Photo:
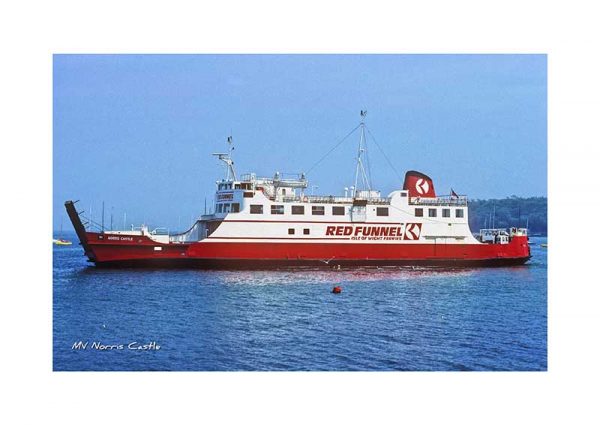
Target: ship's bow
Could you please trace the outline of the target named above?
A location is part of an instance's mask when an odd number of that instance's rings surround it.
[[[90,246],[86,231],[84,226],[81,220],[80,215],[75,206],[76,201],[69,200],[65,202],[65,207],[70,220],[75,230],[81,244],[84,250],[85,255],[89,258],[90,261],[96,261],[96,258]]]

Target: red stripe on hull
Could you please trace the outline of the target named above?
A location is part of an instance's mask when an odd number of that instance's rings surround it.
[[[114,265],[119,263],[144,262],[155,264],[165,263],[228,263],[270,263],[299,265],[304,264],[417,264],[458,263],[491,265],[487,263],[524,263],[531,257],[526,235],[514,237],[509,244],[430,244],[318,243],[314,242],[300,243],[266,242],[199,242],[187,244],[159,244],[145,237],[134,237],[129,241],[108,241],[100,238],[100,234],[88,233],[89,248],[94,254],[89,258],[98,264],[104,263]],[[160,246],[162,250],[154,250]]]

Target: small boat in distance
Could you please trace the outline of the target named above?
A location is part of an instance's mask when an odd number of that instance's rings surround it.
[[[68,240],[62,238],[62,232],[63,234],[62,227],[62,217],[61,219],[61,223],[59,235],[59,238],[53,238],[53,244],[56,245],[72,245],[72,242]]]
[[[72,245],[72,242],[68,240],[62,239],[53,239],[53,244],[58,245]]]

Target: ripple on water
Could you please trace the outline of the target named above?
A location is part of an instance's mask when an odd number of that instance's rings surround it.
[[[54,369],[59,370],[506,370],[547,370],[547,318],[546,251],[534,246],[532,264],[523,267],[484,269],[365,268],[337,270],[307,269],[260,271],[142,270],[108,270],[91,268],[82,255],[80,247],[54,248],[54,323]],[[159,342],[161,349],[154,352],[71,350],[72,343],[82,340],[108,343],[127,343],[133,340]],[[343,286],[342,295],[330,294],[334,285]]]

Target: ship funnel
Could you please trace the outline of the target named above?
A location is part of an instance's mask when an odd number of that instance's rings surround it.
[[[408,171],[406,173],[403,188],[403,190],[409,190],[409,197],[420,197],[431,198],[436,196],[432,179],[428,176],[420,172],[416,171]]]

